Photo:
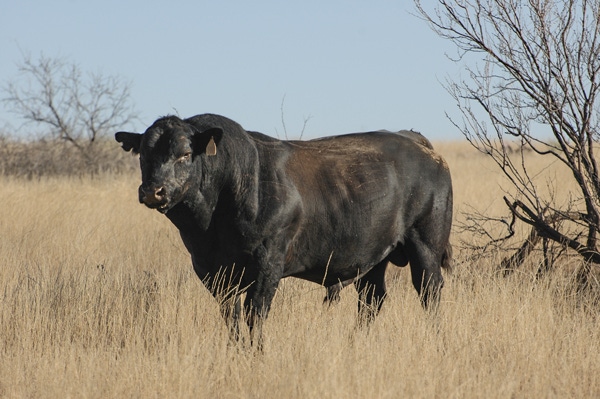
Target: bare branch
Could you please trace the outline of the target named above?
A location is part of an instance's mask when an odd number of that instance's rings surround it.
[[[511,211],[516,217],[524,222],[533,226],[540,236],[553,240],[574,250],[584,257],[587,262],[600,263],[600,253],[594,248],[589,248],[575,239],[572,239],[568,237],[552,227],[543,219],[535,214],[530,208],[520,201],[509,202],[505,196],[504,199]]]

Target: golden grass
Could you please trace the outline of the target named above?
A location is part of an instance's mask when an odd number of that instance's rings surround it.
[[[136,203],[138,176],[124,177],[106,175],[92,179],[53,179],[36,182],[2,178],[3,205],[0,209],[0,285],[0,397],[127,397],[286,398],[509,397],[598,397],[600,393],[600,351],[599,306],[588,296],[578,295],[572,288],[572,269],[580,263],[576,256],[566,258],[564,267],[536,282],[534,264],[505,279],[493,271],[503,254],[475,263],[465,263],[467,254],[457,250],[457,268],[447,277],[439,317],[427,317],[420,307],[406,268],[390,271],[390,295],[380,316],[369,331],[354,331],[357,295],[353,287],[343,291],[341,304],[328,309],[321,306],[324,288],[292,278],[282,281],[265,328],[265,353],[228,345],[228,336],[215,302],[195,276],[177,232],[164,217]],[[494,213],[505,212],[501,197],[503,180],[486,158],[460,143],[435,143],[452,169],[455,191],[455,219],[460,220],[467,203]],[[470,239],[462,234],[453,235],[453,240]],[[556,176],[565,171],[546,170]]]

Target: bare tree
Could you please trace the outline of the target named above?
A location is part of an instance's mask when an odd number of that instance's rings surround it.
[[[541,240],[546,254],[551,242],[576,251],[585,261],[580,273],[582,280],[587,281],[592,264],[600,264],[598,237],[600,217],[600,179],[595,151],[600,134],[600,106],[597,98],[600,93],[600,2],[584,0],[437,0],[434,8],[425,9],[421,1],[416,0],[416,9],[438,35],[455,43],[459,60],[479,56],[478,62],[468,68],[469,80],[446,83],[446,88],[456,101],[463,116],[461,121],[452,121],[472,145],[495,161],[515,190],[504,197],[510,216],[505,223],[509,233],[502,237],[490,237],[490,242],[497,242],[512,236],[515,220],[531,225],[531,233],[514,255],[504,260],[502,267],[517,267]],[[558,161],[569,168],[579,192],[572,200],[559,206],[553,198],[544,195],[539,182],[533,177],[524,154],[510,156],[505,144],[509,139],[518,141],[522,148]],[[545,257],[546,269],[552,259]]]
[[[92,73],[84,74],[79,66],[62,58],[53,58],[42,55],[36,61],[28,55],[24,55],[18,66],[20,77],[10,81],[3,87],[6,95],[3,101],[11,111],[19,115],[27,122],[39,125],[53,137],[67,141],[81,151],[82,155],[89,158],[92,156],[90,150],[99,138],[118,129],[131,122],[136,118],[130,95],[131,84],[118,77]]]

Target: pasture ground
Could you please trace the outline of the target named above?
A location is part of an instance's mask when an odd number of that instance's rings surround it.
[[[407,268],[389,268],[389,296],[381,314],[369,331],[355,331],[357,293],[351,286],[343,291],[341,303],[331,308],[322,307],[323,287],[292,278],[281,282],[265,332],[265,353],[229,345],[227,333],[214,301],[195,276],[176,230],[165,217],[137,203],[138,174],[118,175],[107,173],[90,178],[56,178],[33,180],[0,177],[2,200],[0,213],[0,398],[105,398],[109,397],[144,398],[340,398],[500,398],[565,397],[591,398],[600,396],[600,300],[594,293],[580,294],[573,288],[574,273],[581,263],[577,256],[566,256],[548,276],[535,280],[536,256],[507,279],[494,269],[506,253],[489,253],[487,257],[471,259],[472,252],[460,248],[463,241],[476,242],[470,233],[456,230],[451,238],[455,246],[455,270],[446,280],[440,312],[436,318],[428,317],[420,307]],[[488,160],[463,143],[433,143],[450,165],[455,186],[455,224],[463,222],[470,205],[488,214],[506,214],[501,188],[509,187]],[[568,173],[555,164],[548,165],[539,159],[539,179],[560,184],[557,196],[568,194]]]

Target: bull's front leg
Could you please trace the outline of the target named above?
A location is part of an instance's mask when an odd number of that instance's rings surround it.
[[[241,339],[240,333],[241,303],[240,297],[243,291],[241,284],[242,274],[236,272],[234,268],[224,268],[215,273],[204,273],[202,276],[197,272],[203,283],[219,304],[221,314],[228,328],[229,332],[230,342],[236,342]]]
[[[249,288],[247,294],[244,304],[245,311],[250,334],[251,344],[257,346],[257,348],[262,349],[263,343],[262,328],[270,310],[271,304],[276,292],[279,282],[283,275],[283,257],[277,254],[269,254],[264,246],[255,251],[255,258],[257,269],[256,278]]]
[[[219,302],[221,313],[225,321],[229,331],[229,337],[231,342],[238,342],[240,339],[240,321],[239,323],[241,312],[241,303],[239,295],[234,296],[228,300]]]

